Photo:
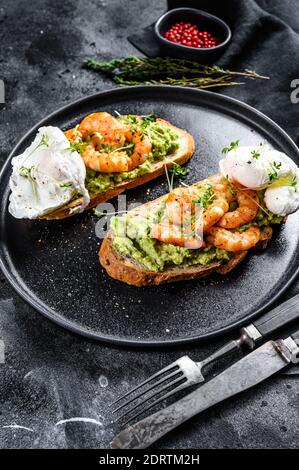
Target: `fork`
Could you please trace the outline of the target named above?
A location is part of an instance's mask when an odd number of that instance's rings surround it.
[[[168,366],[159,371],[113,402],[111,406],[119,404],[113,411],[113,414],[131,405],[119,418],[130,417],[124,422],[126,423],[133,420],[154,406],[180,391],[193,385],[199,384],[205,381],[205,376],[203,373],[207,366],[222,358],[242,350],[244,346],[251,350],[266,337],[295,319],[299,318],[299,294],[298,294],[267,313],[262,315],[258,320],[244,328],[241,329],[239,338],[229,342],[205,359],[200,362],[195,362],[187,356],[183,356]]]

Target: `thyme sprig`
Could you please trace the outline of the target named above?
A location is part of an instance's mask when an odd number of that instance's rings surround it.
[[[167,85],[197,88],[208,88],[222,86],[240,85],[242,83],[234,81],[236,77],[242,77],[252,79],[268,79],[269,77],[262,76],[252,70],[236,71],[225,69],[215,65],[203,65],[189,60],[166,57],[136,57],[131,57],[115,59],[109,61],[98,61],[89,58],[84,61],[85,66],[97,72],[103,73],[113,78],[116,83],[129,86],[134,85]]]

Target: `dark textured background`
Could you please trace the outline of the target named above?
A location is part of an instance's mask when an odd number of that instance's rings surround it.
[[[160,351],[146,351],[117,349],[90,342],[65,332],[37,314],[20,300],[0,274],[0,336],[6,345],[6,363],[0,367],[0,448],[106,448],[119,427],[112,420],[108,405],[114,398],[158,369],[186,352],[198,360],[224,342],[228,337],[200,346],[182,350]],[[6,87],[6,105],[1,109],[0,158],[2,163],[14,144],[34,123],[56,108],[84,95],[113,87],[112,82],[80,67],[86,55],[107,58],[137,53],[126,40],[127,35],[154,21],[165,8],[164,2],[155,1],[87,0],[40,0],[35,2],[14,1],[6,2],[0,1],[0,78],[4,79]],[[261,7],[270,10],[270,15],[250,0],[245,2],[240,1],[244,9],[236,17],[236,1],[232,1],[235,38],[239,36],[240,42],[232,44],[224,59],[234,67],[238,67],[241,56],[249,68],[257,68],[260,73],[270,73],[273,79],[267,86],[252,82],[244,86],[222,91],[252,104],[279,122],[298,143],[299,104],[291,104],[289,83],[294,78],[299,78],[298,61],[298,8],[295,0],[287,2],[290,10],[286,12],[279,7],[282,2],[259,0]],[[277,376],[257,388],[206,412],[159,442],[159,447],[170,448],[275,447],[298,447],[298,419],[299,397],[298,376]],[[64,426],[54,426],[57,421],[76,416],[93,418],[101,422],[103,426],[75,423]],[[252,32],[251,42],[247,44],[242,34],[245,24]],[[268,43],[269,32],[266,27],[276,25],[271,47]],[[32,431],[2,427],[14,424],[30,427]],[[288,292],[288,297],[299,291],[299,283]]]

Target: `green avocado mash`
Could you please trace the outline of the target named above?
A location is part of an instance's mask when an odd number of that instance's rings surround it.
[[[230,254],[224,250],[219,249],[211,246],[203,249],[193,250],[168,244],[162,243],[150,237],[151,227],[161,219],[162,213],[162,205],[154,211],[148,212],[144,215],[127,215],[119,217],[113,217],[111,220],[111,227],[113,234],[113,245],[119,253],[132,259],[141,264],[149,270],[154,271],[162,271],[167,267],[184,265],[189,266],[198,264],[207,265],[213,261],[230,259]]]
[[[105,191],[111,188],[116,184],[126,180],[137,178],[137,177],[149,172],[153,164],[147,159],[145,162],[133,170],[129,172],[113,173],[106,174],[102,173],[98,173],[92,170],[87,169],[86,176],[85,185],[87,189],[90,193],[100,193]]]
[[[117,184],[125,180],[134,179],[150,171],[154,162],[163,160],[169,155],[173,153],[179,147],[178,136],[172,129],[148,118],[140,122],[131,120],[135,117],[127,116],[122,116],[118,119],[129,119],[136,129],[146,133],[150,139],[152,144],[152,149],[146,161],[130,172],[114,173],[105,174],[96,172],[88,169],[86,176],[85,185],[89,192],[93,194],[103,192],[113,187]],[[128,148],[128,155],[132,150]]]
[[[144,214],[127,214],[123,216],[113,217],[111,220],[111,229],[113,233],[113,237],[112,244],[119,253],[134,260],[142,265],[149,270],[158,272],[162,271],[168,267],[184,265],[189,266],[198,264],[202,265],[206,265],[214,261],[222,260],[226,261],[230,259],[231,253],[211,246],[201,249],[190,249],[160,242],[150,237],[152,226],[162,221],[164,217],[165,202],[163,201],[153,210],[144,212]],[[243,226],[236,230],[242,232],[251,226],[256,225],[260,227],[269,225],[282,223],[284,218],[277,216],[269,211],[264,204],[264,191],[258,193],[260,202],[260,206],[255,220],[252,222]],[[206,193],[202,191],[201,198],[201,202],[205,201],[204,197]],[[237,208],[232,206],[229,210],[234,210]]]

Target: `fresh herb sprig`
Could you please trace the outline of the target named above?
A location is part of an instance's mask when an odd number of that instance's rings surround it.
[[[297,191],[298,184],[298,180],[296,176],[290,173],[286,175],[281,177],[275,178],[274,176],[274,180],[271,181],[271,188],[274,188],[284,186],[292,187],[293,188]]]
[[[203,191],[196,201],[194,202],[197,204],[199,204],[205,209],[212,203],[215,198],[215,194],[213,190],[212,185],[209,183],[203,187]]]
[[[173,162],[171,167],[169,168],[168,169],[167,164],[164,165],[165,169],[166,178],[168,183],[170,193],[173,189],[174,179],[184,177],[188,174],[189,170],[174,162]],[[170,172],[171,176],[169,174]]]
[[[215,65],[203,65],[189,60],[166,57],[129,57],[100,62],[93,59],[85,59],[84,65],[93,70],[110,76],[117,84],[130,86],[133,85],[167,85],[197,88],[207,88],[223,86],[239,85],[241,83],[234,80],[238,77],[242,77],[252,79],[268,79],[269,77],[262,76],[251,70],[237,71],[233,71],[219,67]]]
[[[228,189],[231,195],[235,195],[236,193],[236,189],[235,185],[231,182],[228,176],[228,175],[222,177],[222,181],[225,181],[227,183],[228,187]]]
[[[281,162],[277,162],[273,161],[275,162],[271,163],[270,168],[268,175],[268,178],[270,183],[274,181],[278,180],[278,171],[281,167],[282,163]]]
[[[259,151],[254,149],[254,150],[251,151],[252,158],[256,160],[258,160],[260,156],[260,152]]]
[[[35,168],[35,166],[28,167],[22,166],[20,168],[20,176],[22,176],[31,180],[35,180],[34,176],[33,175],[33,171]]]
[[[75,151],[79,153],[79,154],[83,153],[83,152],[88,144],[89,144],[91,140],[91,136],[87,136],[84,142],[80,138],[73,142],[70,142],[70,149],[73,153]],[[102,136],[97,132],[95,132],[94,135],[99,135],[100,138]]]
[[[78,142],[71,142],[70,145],[70,150],[73,152],[78,152],[79,154],[83,153],[84,150],[87,144],[85,142],[81,142],[82,141]]]
[[[174,162],[172,166],[169,170],[174,176],[175,177],[183,177],[187,175],[188,174],[188,170],[186,167],[182,167],[182,166]]]
[[[223,153],[221,154],[227,154],[229,151],[237,149],[239,146],[239,140],[236,140],[231,142],[229,147],[224,147],[221,152]]]
[[[294,176],[290,179],[289,186],[296,188],[297,188],[298,184],[298,181],[296,176]]]
[[[19,174],[29,180],[31,185],[33,194],[36,202],[38,198],[36,183],[36,177],[34,176],[34,172],[36,169],[36,167],[34,165],[30,167],[22,166],[20,168]],[[43,144],[45,143],[41,144],[39,145],[45,145]]]
[[[141,125],[145,127],[154,122],[155,122],[155,116],[154,112],[152,112],[147,115],[141,115],[142,121]]]

